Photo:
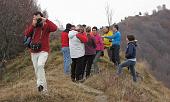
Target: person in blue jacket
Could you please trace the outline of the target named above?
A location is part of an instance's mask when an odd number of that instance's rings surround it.
[[[113,25],[113,26],[112,30],[114,34],[111,36],[107,36],[103,38],[107,38],[111,40],[112,40],[112,48],[111,46],[112,54],[112,60],[113,62],[117,67],[120,63],[120,54],[119,56],[120,50],[121,37],[121,33],[118,31],[119,29],[118,25]]]
[[[127,39],[126,37],[127,43],[127,47],[125,55],[126,59],[126,61],[120,64],[118,67],[117,75],[119,76],[122,72],[123,67],[128,67],[130,70],[131,74],[133,77],[133,81],[136,82],[137,81],[135,68],[136,60],[136,51],[137,43],[136,45],[137,39],[136,41],[134,35],[127,35]]]

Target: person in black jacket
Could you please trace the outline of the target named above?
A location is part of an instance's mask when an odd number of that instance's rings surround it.
[[[125,55],[126,59],[126,61],[120,64],[118,67],[117,75],[120,75],[122,72],[123,67],[128,67],[130,70],[133,77],[133,81],[136,82],[137,81],[135,68],[136,60],[136,51],[137,43],[136,45],[137,39],[136,41],[134,35],[127,35],[127,39],[126,37],[127,43],[127,47]]]

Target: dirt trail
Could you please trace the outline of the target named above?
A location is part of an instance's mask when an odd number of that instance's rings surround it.
[[[96,97],[95,98],[96,102],[108,102],[107,99],[108,98],[104,93],[104,92],[93,88],[80,83],[76,84],[78,83],[73,83],[80,88],[81,88],[87,92],[96,94]]]

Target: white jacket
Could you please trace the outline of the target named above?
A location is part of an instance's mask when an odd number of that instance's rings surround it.
[[[76,34],[78,34],[78,32],[73,30],[71,32],[70,30],[68,35],[69,39],[69,44],[70,54],[71,58],[77,58],[81,57],[85,55],[85,48],[84,43],[80,43],[82,42],[76,37]]]

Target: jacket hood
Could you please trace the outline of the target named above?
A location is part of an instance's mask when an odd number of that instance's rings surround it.
[[[133,40],[135,41],[131,41],[127,44],[129,45],[130,44],[136,45],[134,46],[137,47],[137,40]]]
[[[77,36],[75,35],[79,32],[72,30],[70,31],[69,32],[68,38],[69,37],[71,39],[75,36]]]

